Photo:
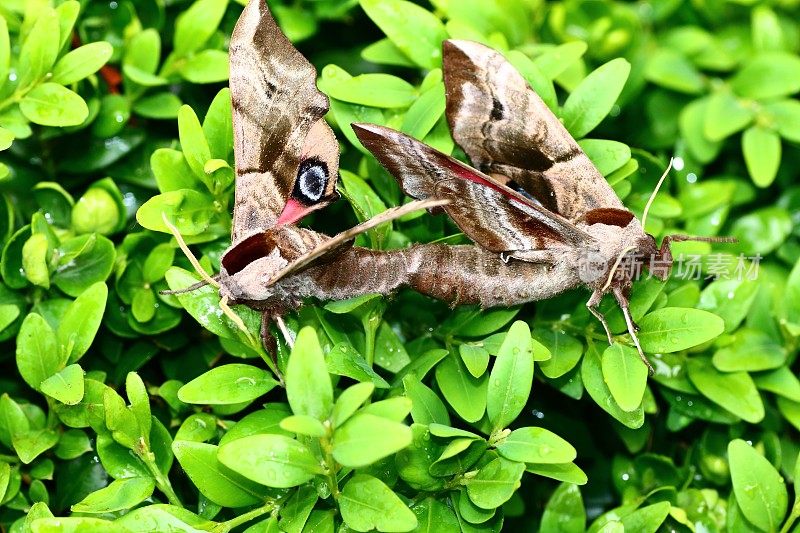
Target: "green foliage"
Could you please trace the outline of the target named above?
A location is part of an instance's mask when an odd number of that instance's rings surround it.
[[[800,29],[797,2],[512,0],[333,0],[269,1],[280,26],[319,69],[318,85],[331,99],[329,119],[342,143],[340,201],[313,216],[312,227],[330,234],[404,202],[397,184],[361,147],[348,124],[358,121],[389,125],[461,158],[448,132],[440,41],[448,37],[481,41],[503,52],[576,138],[630,210],[640,216],[670,156],[676,168],[650,209],[646,228],[658,238],[674,233],[736,236],[739,244],[676,243],[673,254],[700,255],[695,279],[686,279],[684,262],[666,283],[642,278],[631,290],[631,312],[656,373],[648,378],[611,298],[601,304],[615,339],[613,346],[585,307],[585,290],[514,309],[451,308],[405,290],[387,298],[371,295],[342,302],[312,302],[286,320],[296,340],[292,350],[280,339],[276,361],[260,345],[260,313],[237,306],[245,332],[223,312],[212,286],[179,295],[159,294],[197,282],[162,218],[177,226],[207,271],[214,272],[230,239],[234,167],[227,45],[244,0],[121,0],[117,2],[15,0],[0,2],[0,334],[5,372],[0,381],[0,529],[15,531],[459,531],[791,531],[800,517],[799,493],[793,486],[800,474],[800,383],[796,376],[800,313],[800,191],[796,181],[800,150]],[[421,213],[370,230],[358,243],[382,250],[430,241],[466,242],[446,219]]]

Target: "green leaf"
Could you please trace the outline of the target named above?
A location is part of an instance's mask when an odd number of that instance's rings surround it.
[[[704,128],[705,136],[712,141],[720,141],[746,127],[753,121],[755,114],[752,108],[737,98],[729,90],[720,90],[709,97],[706,109]]]
[[[782,522],[786,513],[788,498],[787,490],[783,479],[767,459],[746,442],[740,439],[733,439],[728,446],[728,454],[732,483],[737,503],[743,515],[754,525],[765,531],[776,531]]]
[[[445,88],[443,82],[437,82],[434,86],[428,89],[419,96],[413,103],[405,114],[401,130],[409,135],[418,139],[423,139],[433,128],[439,119],[443,116],[445,109]]]
[[[640,330],[638,335],[643,350],[652,353],[670,353],[690,348],[714,339],[724,331],[724,323],[721,318],[709,312],[690,308],[671,308],[667,307],[651,312],[644,316],[639,322]]]
[[[540,367],[544,375],[551,379],[556,379],[566,374],[578,364],[584,351],[584,346],[578,339],[562,331],[549,329],[538,329],[534,332],[536,336],[551,354],[550,358],[541,362]]]
[[[628,428],[639,429],[644,423],[644,413],[641,406],[630,412],[624,411],[616,402],[603,378],[601,357],[597,350],[596,346],[592,343],[583,358],[581,369],[581,378],[585,388],[596,404]]]
[[[32,27],[22,43],[19,55],[18,71],[20,75],[18,87],[22,88],[31,86],[46,75],[54,64],[60,49],[59,39],[55,37],[59,35],[59,22],[57,12],[48,6],[42,6],[34,13],[38,14]]]
[[[731,234],[738,239],[738,249],[745,253],[754,255],[758,254],[765,255],[779,247],[792,231],[793,223],[787,211],[779,206],[769,206],[758,209],[740,217],[733,224]]]
[[[84,373],[81,367],[77,363],[66,367],[60,371],[41,382],[40,388],[43,393],[67,405],[76,405],[83,399],[84,391]]]
[[[12,436],[12,445],[22,463],[28,465],[43,453],[52,448],[56,445],[59,439],[58,433],[49,429],[39,429]]]
[[[63,85],[69,85],[83,79],[96,72],[111,58],[113,51],[113,47],[108,42],[100,41],[81,46],[71,51],[62,57],[56,64],[53,70],[50,81]]]
[[[384,38],[377,41],[365,47],[361,52],[361,56],[364,60],[378,64],[411,67],[415,66],[413,62],[388,39]]]
[[[436,366],[436,381],[447,402],[451,405],[458,415],[468,422],[475,422],[481,419],[486,409],[486,401],[488,386],[488,375],[477,378],[473,377],[466,369],[459,357],[454,354],[450,354]]]
[[[315,418],[305,415],[294,415],[284,418],[280,423],[280,427],[289,432],[299,435],[317,438],[321,438],[327,435],[327,430],[325,425]]]
[[[204,183],[212,193],[213,189],[208,177],[205,172],[205,165],[208,160],[212,158],[208,142],[198,118],[193,109],[189,105],[185,105],[179,110],[178,117],[179,136],[182,150],[187,163],[197,178]]]
[[[581,533],[585,531],[586,523],[586,514],[582,497],[580,491],[576,485],[568,483],[562,483],[553,493],[547,503],[542,516],[540,530],[541,532],[556,531],[563,533]]]
[[[758,423],[763,419],[765,414],[763,402],[750,376],[744,372],[735,372],[725,373],[717,371],[708,360],[691,358],[687,362],[688,377],[701,394],[733,414],[751,423]]]
[[[355,474],[342,489],[339,504],[342,518],[348,527],[356,531],[369,531],[375,529],[379,531],[395,531],[399,532],[410,531],[417,527],[418,522],[416,516],[392,490],[381,481],[371,476],[364,474]]]
[[[504,428],[512,423],[524,408],[530,394],[534,370],[530,329],[526,323],[521,321],[515,321],[509,330],[501,346],[490,375],[487,391],[487,400],[486,411],[489,420],[495,430]]]
[[[525,471],[538,475],[561,481],[578,485],[583,485],[587,483],[588,479],[586,475],[578,466],[573,463],[567,463],[563,464],[528,464]]]
[[[0,151],[6,150],[12,145],[15,135],[10,131],[1,127],[0,128]]]
[[[787,99],[766,104],[764,108],[773,119],[776,130],[782,138],[795,142],[800,142],[800,101],[793,99]]]
[[[138,508],[117,519],[114,524],[121,528],[119,533],[158,531],[173,531],[188,532],[200,530],[208,530],[215,524],[185,509],[175,506],[163,504],[155,504]],[[105,531],[117,533],[113,530],[99,530],[98,533]]]
[[[679,117],[679,124],[680,132],[686,143],[688,151],[702,163],[708,163],[714,159],[720,151],[721,143],[712,141],[707,138],[705,134],[705,123],[709,99],[707,98],[699,98],[685,106],[681,111]]]
[[[578,144],[592,161],[603,176],[607,176],[620,168],[631,159],[631,149],[625,144],[617,141],[596,139],[581,139]]]
[[[742,150],[748,171],[754,183],[759,187],[767,187],[774,181],[781,161],[781,145],[780,138],[775,131],[759,126],[754,126],[747,129],[742,136]]]
[[[734,75],[730,82],[734,92],[741,96],[756,99],[766,99],[789,95],[800,91],[800,59],[794,54],[783,52],[770,52],[758,54]]]
[[[31,523],[31,529],[33,533],[129,533],[129,530],[110,521],[97,518],[87,517],[58,517],[56,518],[41,518],[36,520]]]
[[[2,89],[8,77],[10,66],[10,59],[11,51],[10,40],[7,22],[4,17],[0,16],[0,89]]]
[[[546,51],[534,59],[534,63],[539,69],[548,79],[553,80],[563,73],[568,68],[573,65],[584,55],[588,48],[587,43],[580,41],[573,41],[556,46]]]
[[[212,369],[184,385],[178,392],[178,398],[185,403],[196,404],[229,405],[251,402],[270,391],[278,384],[267,371],[247,364],[226,364]]]
[[[217,30],[223,17],[228,4],[228,0],[197,0],[179,16],[175,26],[174,45],[174,54],[179,57],[199,50]]]
[[[724,372],[733,372],[742,371],[751,372],[774,369],[781,367],[786,363],[786,352],[783,346],[777,342],[769,335],[759,330],[743,328],[734,333],[731,345],[714,352],[712,361],[715,367]]]
[[[646,533],[655,533],[667,517],[670,511],[671,506],[669,502],[664,501],[643,507],[621,517],[621,522],[624,527],[624,530],[641,532]]]
[[[149,74],[155,74],[161,59],[161,37],[158,31],[154,28],[148,28],[132,36],[128,44],[125,48],[125,53],[122,59],[123,67],[133,67],[139,71]]]
[[[80,359],[89,349],[99,329],[106,306],[108,288],[104,282],[97,282],[88,288],[69,305],[59,325],[57,332],[59,347],[65,361],[74,362]]]
[[[620,94],[630,72],[630,64],[624,59],[618,58],[602,65],[587,76],[568,97],[563,107],[562,114],[565,127],[576,138],[581,138],[591,131],[608,115]]]
[[[298,334],[288,362],[285,374],[286,390],[288,400],[294,414],[311,416],[323,421],[329,417],[333,404],[333,389],[326,365],[324,356],[314,329],[310,327],[304,327]]]
[[[214,98],[203,121],[202,129],[209,145],[212,158],[224,160],[228,160],[232,154],[233,148],[233,131],[231,107],[231,99],[230,90],[226,88],[219,91]]]
[[[412,402],[411,416],[415,423],[422,424],[438,423],[445,425],[450,425],[450,417],[445,405],[436,393],[431,389],[421,382],[412,377],[407,377],[402,380],[406,394]]]
[[[406,56],[419,66],[423,68],[431,69],[441,66],[441,44],[448,36],[444,26],[440,19],[423,8],[404,0],[360,0],[360,4],[366,13],[387,36],[392,43]]]
[[[349,419],[356,411],[373,393],[375,386],[371,383],[359,383],[349,387],[343,391],[337,399],[334,405],[331,417],[331,422],[336,429]]]
[[[520,481],[526,466],[522,463],[510,461],[499,456],[481,468],[475,476],[466,481],[467,494],[472,502],[477,506],[483,509],[494,509],[508,501],[520,485]]]
[[[202,494],[211,501],[221,506],[234,508],[257,504],[264,498],[264,488],[256,484],[222,465],[217,458],[218,446],[197,442],[175,440],[171,446],[176,458],[187,475]]]
[[[527,463],[548,464],[557,464],[571,462],[576,458],[576,451],[572,445],[554,433],[546,429],[537,427],[523,427],[513,431],[495,447],[502,457],[514,461]]]
[[[139,99],[133,103],[132,109],[134,113],[146,118],[161,119],[173,119],[177,117],[179,110],[183,104],[179,97],[169,92],[160,92]]]
[[[477,378],[481,377],[487,371],[489,360],[489,352],[481,345],[474,345],[465,343],[458,347],[460,357],[471,375]]]
[[[446,504],[432,497],[425,499],[421,502],[411,506],[411,509],[417,517],[418,524],[417,528],[413,530],[416,533],[435,533],[439,531],[457,531],[459,528],[458,519],[452,509]]]
[[[662,48],[650,56],[645,67],[644,75],[647,80],[668,89],[689,94],[697,94],[702,92],[706,83],[704,77],[690,61],[682,54],[673,50]]]
[[[155,483],[152,478],[136,477],[116,480],[106,487],[90,494],[70,509],[74,512],[102,514],[132,508],[150,496],[155,488]]]
[[[22,324],[17,338],[16,353],[17,366],[20,374],[27,384],[35,390],[39,390],[42,382],[63,368],[65,359],[60,356],[55,333],[50,325],[38,313],[29,313]]]
[[[33,233],[23,246],[22,251],[22,265],[25,276],[32,284],[47,289],[50,287],[48,262],[49,250],[49,241],[47,235],[43,233]]]
[[[101,235],[91,233],[62,241],[55,251],[59,258],[59,264],[52,276],[52,282],[61,290],[72,297],[79,297],[96,283],[105,281],[113,270],[116,253],[113,242]],[[99,304],[99,299],[94,302]]]
[[[642,403],[647,382],[647,368],[642,362],[637,352],[634,348],[616,343],[606,349],[602,356],[602,367],[603,377],[613,397],[621,409],[628,412],[636,410]]]
[[[81,124],[88,117],[89,111],[85,101],[76,93],[58,84],[49,82],[37,86],[26,95],[20,102],[20,109],[31,122],[46,126],[72,126]]]
[[[188,81],[200,84],[222,82],[228,80],[229,68],[228,53],[220,50],[204,50],[194,55],[181,65],[179,71],[182,77]]]
[[[412,85],[398,77],[386,74],[374,73],[376,74],[364,74],[347,79],[329,87],[328,93],[332,97],[342,101],[373,107],[388,108],[400,108],[407,107],[413,103],[417,97],[416,89]]]
[[[370,414],[358,413],[351,418],[341,427],[334,432],[332,456],[341,464],[347,467],[356,468],[369,465],[406,447],[411,443],[412,435],[411,429],[403,424]]]
[[[151,197],[148,201],[141,206],[136,213],[136,219],[144,228],[169,234],[169,228],[165,225],[162,217],[165,216],[178,230],[184,237],[201,234],[206,230],[215,214],[212,198],[203,193],[187,189],[180,189]]]
[[[301,485],[323,471],[320,462],[306,446],[295,440],[278,434],[260,434],[247,436],[226,443],[220,446],[217,457],[224,466],[251,480],[263,485],[280,488],[287,488]]]

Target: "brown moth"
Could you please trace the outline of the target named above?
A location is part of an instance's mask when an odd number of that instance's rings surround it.
[[[316,70],[291,44],[278,27],[263,0],[250,0],[236,24],[230,42],[230,85],[233,117],[236,187],[230,248],[222,255],[220,273],[213,278],[206,274],[181,239],[174,227],[165,219],[185,253],[204,280],[183,290],[166,292],[183,293],[210,283],[219,288],[220,308],[243,329],[243,322],[228,309],[228,304],[244,304],[262,312],[262,338],[269,351],[274,353],[275,343],[269,332],[269,324],[274,318],[291,342],[281,320],[282,315],[299,307],[305,298],[341,299],[373,292],[386,292],[380,280],[366,280],[358,275],[359,258],[371,253],[364,249],[348,249],[347,244],[360,233],[417,209],[442,205],[436,201],[415,202],[390,210],[332,238],[293,224],[339,197],[336,191],[339,148],[333,132],[323,118],[329,107],[328,98],[316,88]],[[329,262],[341,255],[351,258],[345,267]]]
[[[497,51],[475,42],[452,40],[443,43],[443,67],[447,98],[446,113],[454,139],[478,169],[472,168],[402,133],[380,126],[360,124],[352,125],[360,141],[399,182],[405,193],[414,198],[450,200],[443,208],[464,233],[486,253],[456,247],[427,253],[445,255],[430,262],[444,267],[437,277],[444,286],[434,288],[413,284],[418,290],[459,303],[478,302],[484,307],[507,306],[548,298],[571,288],[585,286],[592,291],[586,305],[603,326],[611,344],[612,336],[597,307],[605,294],[611,293],[622,309],[630,335],[644,363],[653,371],[639,344],[628,304],[635,262],[659,266],[651,272],[662,280],[668,277],[672,261],[670,242],[685,240],[727,242],[731,239],[671,235],[664,238],[660,247],[631,211],[627,210],[609,185],[564,127],[514,67]]]

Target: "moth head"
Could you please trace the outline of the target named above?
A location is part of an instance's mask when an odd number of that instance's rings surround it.
[[[338,144],[332,131],[324,120],[319,120],[314,125],[305,141],[300,161],[289,197],[277,221],[276,225],[286,225],[295,223],[313,211],[325,206],[339,197],[336,191],[336,184],[338,176]]]
[[[220,284],[220,296],[227,296],[232,300],[240,302],[253,302],[267,300],[273,296],[274,291],[270,281],[271,277],[288,264],[268,232],[261,232],[252,235],[240,241],[224,253],[221,259]]]

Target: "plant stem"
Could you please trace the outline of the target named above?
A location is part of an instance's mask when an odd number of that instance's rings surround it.
[[[265,514],[270,513],[277,509],[279,502],[270,500],[262,506],[254,509],[235,517],[230,520],[218,524],[211,530],[217,533],[225,533],[233,529]]]
[[[332,455],[332,443],[331,441],[333,428],[329,426],[329,435],[320,440],[321,447],[324,453],[326,472],[326,476],[328,480],[328,485],[335,500],[338,500],[340,493],[338,486],[338,481],[336,475],[336,465]]]
[[[794,505],[790,514],[786,521],[784,522],[783,526],[780,531],[780,533],[788,533],[796,520],[800,517],[800,506]]]
[[[155,456],[149,449],[146,444],[142,443],[143,447],[139,450],[134,450],[140,458],[145,464],[153,475],[155,479],[156,484],[161,491],[167,498],[168,502],[172,505],[183,508],[183,505],[175,492],[168,477],[159,469],[155,461]]]

